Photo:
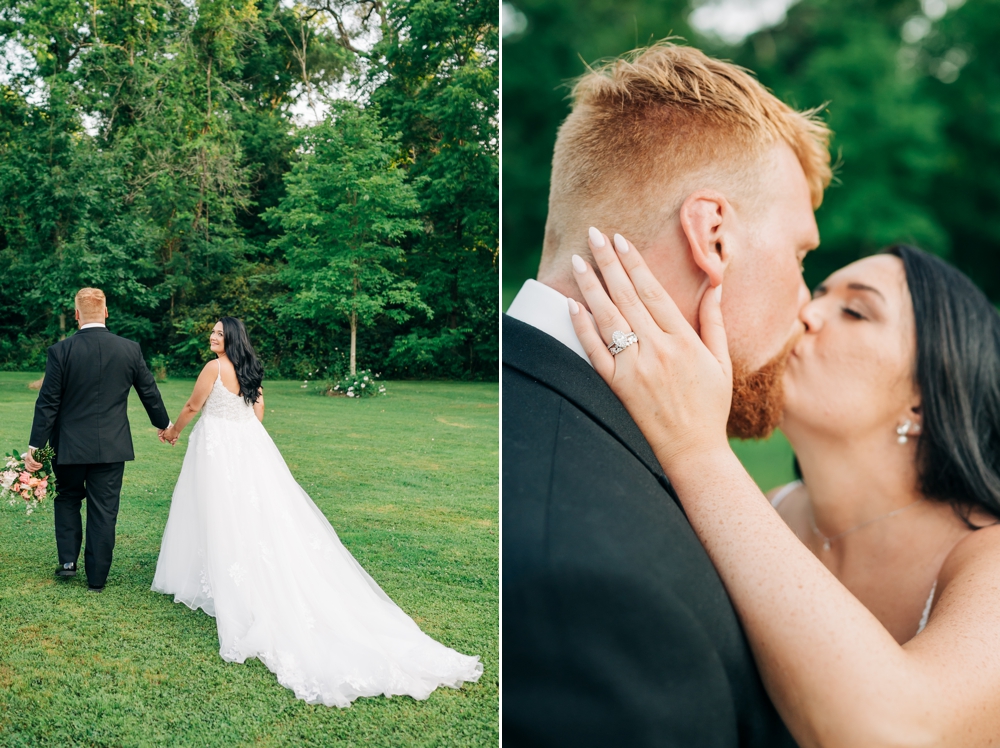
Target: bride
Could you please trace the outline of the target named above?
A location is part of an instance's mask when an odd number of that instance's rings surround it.
[[[360,696],[406,695],[425,700],[438,686],[460,687],[465,681],[476,681],[483,671],[478,657],[464,656],[430,638],[388,597],[343,546],[329,522],[294,479],[264,426],[263,372],[240,319],[224,316],[211,332],[210,347],[219,358],[206,364],[176,423],[162,437],[172,443],[199,410],[203,414],[192,432],[173,496],[152,588],[216,618],[222,659],[241,663],[251,657],[259,658],[296,697],[311,703],[345,707]]]
[[[802,479],[775,492],[770,505],[734,456],[725,435],[732,393],[732,373],[721,309],[722,285],[705,293],[699,309],[699,338],[630,243],[618,237],[591,247],[608,292],[590,265],[575,258],[575,276],[597,325],[570,302],[575,331],[597,370],[626,406],[664,467],[694,529],[721,575],[746,631],[768,691],[795,739],[803,746],[987,746],[1000,742],[1000,421],[1000,318],[984,295],[961,273],[922,251],[902,245],[846,266],[822,283],[800,313],[803,333],[790,351],[784,376],[785,403],[780,425],[794,449]],[[639,341],[614,355],[607,349],[615,331],[634,332]]]

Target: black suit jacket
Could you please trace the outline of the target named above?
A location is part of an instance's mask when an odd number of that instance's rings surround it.
[[[686,519],[671,486],[641,433],[618,399],[585,361],[552,337],[505,315],[503,321],[503,723],[505,746],[610,746],[773,747],[794,745],[763,688],[743,632],[719,576]]]
[[[44,381],[37,399],[29,444],[39,448],[48,440],[56,451],[56,461],[60,464],[89,464],[133,461],[134,455],[127,410],[129,391],[134,386],[153,425],[161,430],[169,425],[169,418],[154,379],[143,358],[139,344],[113,334],[102,326],[79,331],[49,348]]]

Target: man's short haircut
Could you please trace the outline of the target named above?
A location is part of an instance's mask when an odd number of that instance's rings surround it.
[[[750,203],[764,181],[762,159],[777,143],[786,142],[798,157],[809,185],[814,208],[819,206],[832,175],[828,148],[830,132],[814,110],[798,112],[783,103],[740,66],[710,58],[697,49],[665,41],[591,69],[577,81],[572,91],[573,110],[559,130],[554,152],[545,243],[546,254],[551,254],[573,233],[571,244],[586,248],[585,226],[598,220],[617,222],[641,248],[677,209],[690,192],[702,187],[727,188],[738,202],[741,192]]]
[[[106,306],[106,298],[104,293],[101,289],[87,287],[79,290],[75,297],[75,307],[79,310],[81,318],[90,318],[99,317],[103,319],[103,313]]]

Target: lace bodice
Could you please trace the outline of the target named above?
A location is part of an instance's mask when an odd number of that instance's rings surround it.
[[[235,421],[242,421],[256,418],[252,406],[246,403],[243,397],[232,393],[223,384],[221,378],[217,378],[202,410],[203,414]]]

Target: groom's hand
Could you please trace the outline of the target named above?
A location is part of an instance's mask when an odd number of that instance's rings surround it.
[[[172,447],[177,442],[177,435],[173,434],[174,423],[170,421],[167,428],[157,430],[157,436],[162,443],[170,443]]]
[[[33,459],[33,450],[29,448],[25,457],[25,465],[29,472],[35,472],[42,469],[43,465]]]

